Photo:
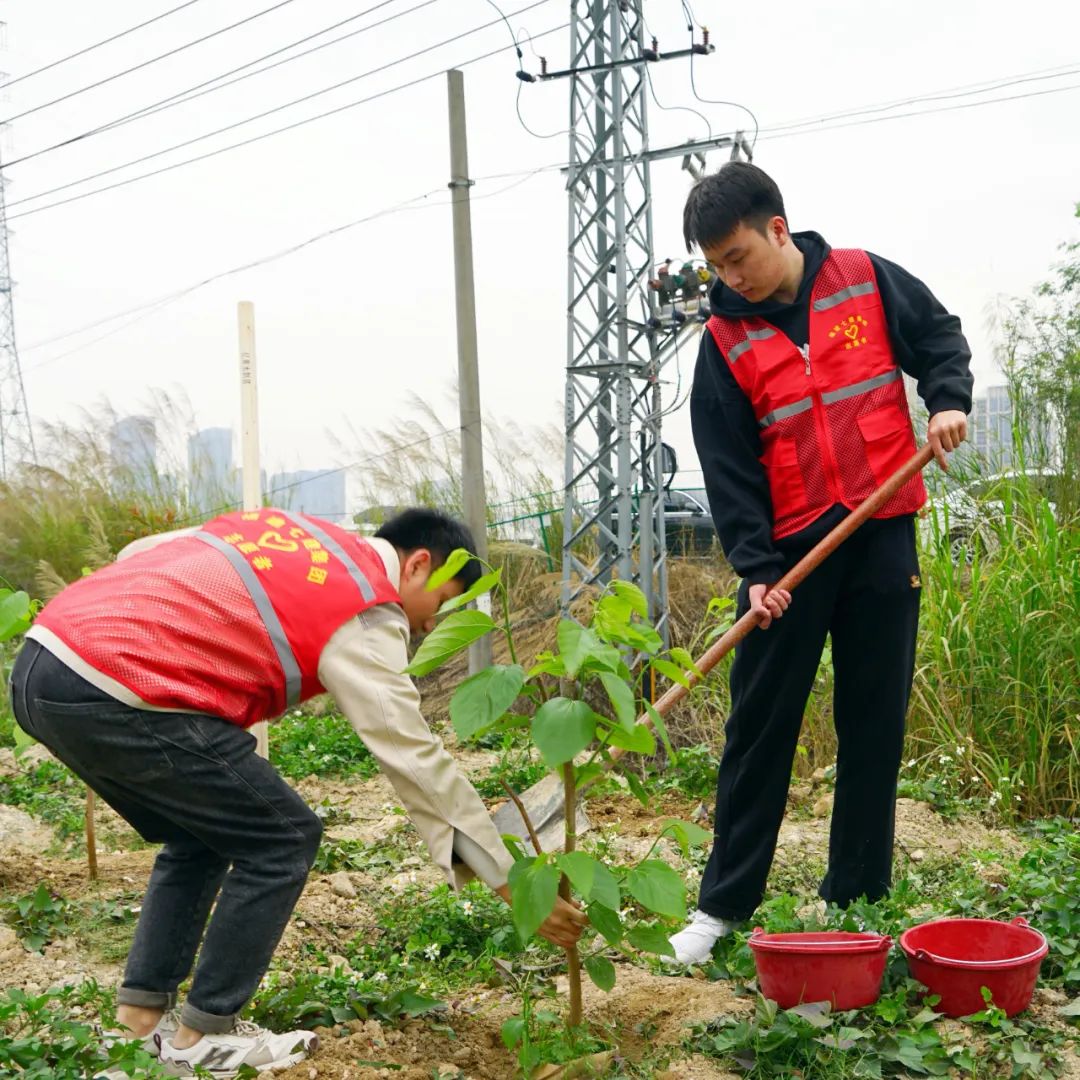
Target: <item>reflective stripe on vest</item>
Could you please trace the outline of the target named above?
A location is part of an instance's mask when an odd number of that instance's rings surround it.
[[[813,403],[813,397],[807,397],[772,411],[761,418],[758,422],[760,428],[766,428],[779,421],[812,409]]]
[[[300,700],[302,678],[299,666],[277,614],[264,587],[244,556],[226,541],[211,533],[200,531],[192,535],[224,554],[241,579],[264,624],[284,674],[287,704],[291,706]]]
[[[817,312],[828,310],[854,297],[870,294],[876,290],[873,282],[868,281],[848,286],[831,295],[819,299],[813,302],[813,310]]]
[[[750,349],[754,340],[764,340],[770,338],[775,335],[777,331],[769,327],[764,328],[747,331],[747,338],[738,343],[728,351],[728,358],[729,362],[734,363],[740,355]]]
[[[342,563],[350,577],[359,589],[362,597],[367,602],[372,602],[375,597],[375,592],[371,584],[361,569],[335,540],[313,521],[303,515],[287,511],[279,511],[282,515],[298,524],[322,543],[324,547]]]
[[[822,403],[829,404],[868,392],[896,381],[902,378],[902,373],[898,367],[891,371],[857,383],[831,391],[822,392]]]

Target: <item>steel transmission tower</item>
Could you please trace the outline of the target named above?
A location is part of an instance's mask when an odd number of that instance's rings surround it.
[[[660,54],[656,40],[645,43],[641,0],[571,0],[571,61],[567,71],[541,72],[540,79],[570,79],[570,145],[567,174],[569,200],[568,333],[565,408],[566,437],[562,599],[564,610],[588,587],[612,578],[637,582],[649,599],[651,618],[667,638],[667,577],[662,488],[661,371],[681,336],[694,333],[695,321],[677,314],[662,321],[649,281],[654,263],[650,179],[650,162],[682,155],[685,164],[708,148],[740,146],[740,138],[723,137],[654,150],[648,142],[646,64],[713,52],[706,35],[690,49]]]
[[[9,235],[6,214],[6,179],[0,171],[0,480],[6,479],[20,463],[37,463],[29,413],[16,342],[12,283],[9,254]],[[6,24],[0,22],[0,40],[6,36]],[[8,129],[6,125],[0,125],[0,142]],[[7,75],[0,72],[0,82],[6,81]]]

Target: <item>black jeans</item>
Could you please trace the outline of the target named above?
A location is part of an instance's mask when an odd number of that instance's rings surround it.
[[[736,649],[730,680],[732,704],[718,777],[713,846],[700,889],[699,908],[712,916],[741,921],[750,917],[762,899],[784,813],[793,760],[804,712],[827,637],[831,632],[834,679],[834,722],[839,745],[827,873],[819,889],[822,898],[844,906],[863,894],[872,900],[885,896],[891,884],[896,786],[902,755],[905,719],[913,675],[920,592],[913,518],[868,522],[800,585],[787,612],[766,630],[754,630]],[[748,609],[748,590],[745,581],[739,595],[739,616]],[[790,551],[790,564],[803,552]]]
[[[129,707],[92,686],[42,647],[30,640],[16,659],[12,676],[12,705],[18,725],[61,760],[147,840],[164,844],[154,865],[118,998],[121,1004],[168,1008],[175,1004],[177,988],[190,973],[205,929],[201,955],[181,1018],[186,1025],[207,1033],[226,1032],[258,986],[302,890],[321,840],[321,821],[268,763],[256,755],[253,735],[223,720],[203,715],[146,711]]]

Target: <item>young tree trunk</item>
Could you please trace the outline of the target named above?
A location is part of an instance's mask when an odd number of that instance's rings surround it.
[[[565,837],[564,852],[569,853],[576,849],[576,830],[577,800],[575,766],[572,761],[563,765],[563,778],[565,805]],[[582,1021],[582,1001],[581,968],[578,949],[576,944],[567,950],[569,995],[570,1005],[568,1023],[569,1027],[578,1027]],[[570,882],[564,873],[561,878],[559,891],[564,900],[570,901]]]

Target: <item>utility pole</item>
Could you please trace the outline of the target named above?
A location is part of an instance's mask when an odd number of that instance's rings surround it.
[[[238,321],[241,419],[242,511],[259,511],[262,506],[258,419],[258,395],[255,344],[255,318],[253,302],[241,301],[238,305]],[[256,739],[256,751],[262,758],[268,758],[268,724],[264,721],[251,726],[251,731]]]
[[[22,464],[36,464],[36,452],[16,340],[13,300],[13,282],[11,277],[9,257],[9,233],[6,215],[6,178],[0,172],[0,481],[14,474],[16,467]],[[6,23],[0,21],[0,38],[6,37]],[[0,139],[6,132],[9,126],[0,124]],[[0,73],[0,81],[7,81],[7,73]]]
[[[648,143],[646,64],[713,53],[707,32],[689,48],[663,53],[654,38],[646,45],[641,0],[571,0],[571,57],[567,70],[550,72],[544,59],[538,77],[519,70],[519,78],[528,82],[567,78],[570,82],[570,142],[566,174],[569,199],[567,342],[562,605],[565,612],[580,593],[613,577],[639,583],[649,602],[651,619],[666,639],[668,622],[666,546],[662,492],[661,373],[680,340],[693,334],[709,313],[703,304],[693,316],[681,311],[661,312],[649,283],[656,257],[653,245],[650,168],[652,161],[676,157],[702,160],[703,151],[738,145],[728,136],[655,149]]]
[[[469,178],[463,72],[454,69],[447,71],[449,110],[452,208],[454,243],[459,402],[462,464],[462,497],[465,520],[473,535],[478,558],[487,559],[487,524],[480,399],[470,198],[469,190],[473,183]],[[492,664],[492,649],[490,635],[469,645],[469,673],[474,674]],[[476,604],[490,613],[490,597],[485,595]]]

